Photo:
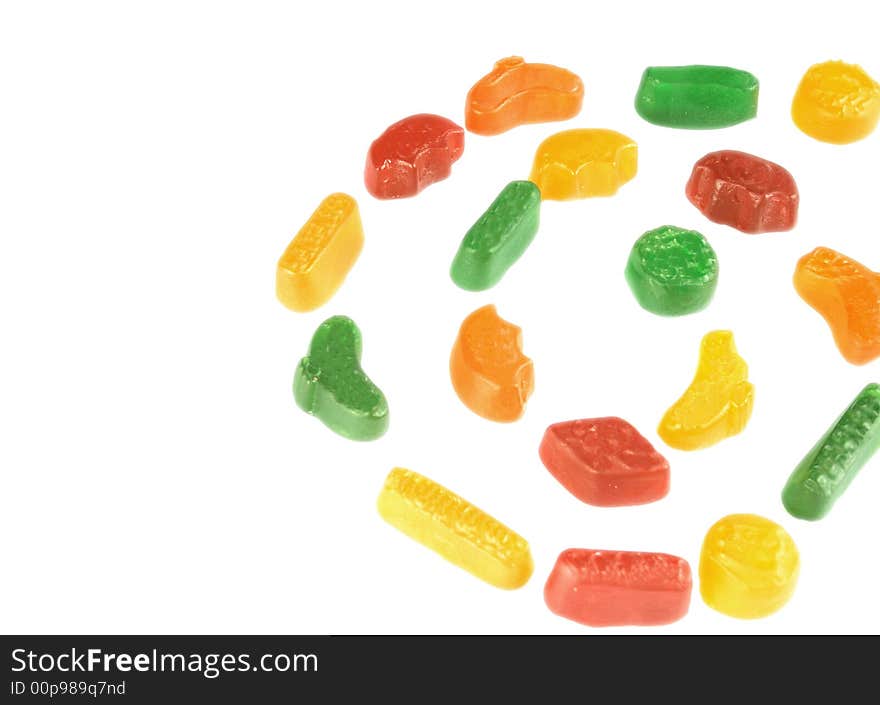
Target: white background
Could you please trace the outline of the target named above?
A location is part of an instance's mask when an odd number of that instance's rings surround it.
[[[687,633],[878,632],[877,506],[880,501],[880,458],[866,467],[828,518],[812,525],[787,516],[778,495],[790,471],[865,383],[879,380],[880,361],[858,368],[842,360],[822,319],[799,299],[790,282],[796,260],[815,246],[827,245],[880,269],[877,193],[880,134],[844,148],[818,143],[796,130],[788,114],[792,94],[809,64],[834,58],[852,61],[880,79],[874,3],[823,3],[818,10],[772,3],[495,3],[43,2],[5,2],[0,11],[0,482],[0,629],[5,632],[598,633],[549,613],[542,600],[543,584],[559,552],[568,547],[662,551],[687,557],[696,574],[701,543],[708,526],[729,512],[757,512],[783,524],[800,547],[803,568],[795,596],[782,611],[761,621],[741,622],[708,609],[695,586],[690,613],[674,626],[613,632]],[[462,123],[465,92],[501,58],[513,54],[570,68],[584,79],[584,110],[570,122],[521,127],[497,137],[466,136],[466,150],[449,178],[409,200],[382,203],[367,195],[361,177],[367,147],[389,124],[411,113],[436,112]],[[536,146],[556,130],[585,126],[617,129],[639,142],[639,174],[613,198],[543,204],[541,230],[530,249],[493,290],[470,294],[454,287],[447,271],[462,235],[509,180],[527,178]],[[536,572],[524,589],[504,593],[459,570],[383,523],[374,506],[386,473],[397,464],[427,474],[496,516],[530,541]],[[544,428],[557,420],[623,415],[669,458],[673,488],[665,500],[639,508],[599,509],[579,503],[544,470],[536,453]],[[345,441],[296,408],[289,385],[316,325],[336,313],[350,315],[364,332],[364,368],[390,400],[391,429],[380,441],[366,444]],[[524,352],[535,360],[536,389],[522,421],[503,426],[476,417],[454,396],[447,369],[449,351],[463,317],[488,302],[524,330]],[[706,220],[683,196],[691,167],[706,151],[741,149],[781,163],[794,174],[801,192],[800,222],[793,232],[749,236]],[[702,335],[717,328],[731,328],[756,388],[755,412],[744,434],[706,450],[688,453],[668,449],[655,434],[659,418],[691,381]],[[715,63],[751,70],[762,81],[758,118],[731,129],[700,132],[658,128],[639,119],[631,104],[645,65]],[[339,189],[357,197],[366,231],[365,250],[338,295],[315,313],[294,314],[274,299],[274,263],[323,196]],[[679,320],[654,316],[637,307],[622,274],[630,246],[643,231],[668,223],[701,230],[718,252],[722,274],[710,308]]]

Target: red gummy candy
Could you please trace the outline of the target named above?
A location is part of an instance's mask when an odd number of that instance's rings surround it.
[[[589,626],[619,626],[628,625],[649,626],[667,624],[682,618],[688,611],[692,585],[691,569],[686,560],[669,554],[581,549],[567,549],[560,554],[545,586],[544,597],[548,608],[558,615]]]
[[[747,233],[755,233],[790,230],[796,224],[799,196],[792,174],[779,165],[756,156],[741,152],[727,150],[707,154],[696,163],[686,187],[686,196],[706,217],[715,222],[731,226]]]
[[[449,176],[452,164],[460,157],[464,149],[464,129],[446,118],[429,114],[418,114],[406,118],[392,125],[377,139],[373,142],[368,152],[364,177],[367,190],[376,198],[389,199],[413,196],[429,185]]]
[[[641,504],[659,500],[668,493],[670,481],[669,464],[639,432],[625,420],[615,417],[607,417],[555,423],[547,428],[539,449],[541,460],[554,477],[577,498],[586,503],[598,506],[617,506]]]

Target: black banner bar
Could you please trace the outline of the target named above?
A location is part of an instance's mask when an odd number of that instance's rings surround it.
[[[387,702],[430,703],[445,693],[457,703],[472,702],[483,692],[492,704],[508,697],[511,703],[521,702],[528,691],[539,695],[537,703],[579,692],[578,700],[593,700],[601,693],[616,693],[615,701],[630,702],[640,693],[653,701],[679,700],[684,692],[695,694],[708,683],[707,700],[740,692],[751,702],[765,702],[773,686],[784,687],[787,702],[803,687],[813,699],[827,683],[816,677],[824,673],[847,674],[839,687],[851,692],[857,677],[870,677],[874,643],[858,639],[794,637],[622,637],[588,635],[577,637],[425,637],[277,636],[1,636],[7,677],[0,687],[0,702],[161,703]]]

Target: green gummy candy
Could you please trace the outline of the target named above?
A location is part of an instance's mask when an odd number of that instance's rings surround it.
[[[535,237],[538,229],[541,198],[539,187],[531,181],[513,181],[506,186],[485,212],[467,232],[452,263],[450,274],[454,282],[463,289],[473,291],[485,290],[495,285],[524,252]]]
[[[647,232],[638,239],[632,248],[625,271],[625,277],[638,303],[647,310],[660,315],[673,316],[689,314],[705,308],[713,296],[717,283],[719,269],[716,254],[703,235],[698,232],[667,225]]]
[[[693,65],[681,66],[649,67],[644,71],[635,101],[636,112],[648,122],[663,126],[690,129],[707,129],[727,127],[755,117],[757,113],[759,85],[758,79],[749,72],[727,67],[715,66]]]
[[[782,491],[782,501],[788,512],[794,517],[809,520],[818,520],[825,516],[843,493],[861,468],[880,447],[880,385],[873,383],[865,387],[850,405],[795,469]]]
[[[360,363],[362,348],[361,334],[355,323],[345,316],[334,316],[323,322],[313,335],[307,356],[300,360],[293,380],[293,393],[297,405],[308,413],[315,416],[336,433],[352,440],[373,440],[383,435],[387,429],[389,421],[387,400],[384,395],[361,369]]]

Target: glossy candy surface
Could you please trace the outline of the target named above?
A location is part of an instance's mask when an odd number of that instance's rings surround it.
[[[782,527],[760,516],[748,514],[738,514],[724,517],[711,527],[705,538],[701,553],[699,571],[701,595],[708,606],[729,616],[745,619],[764,617],[780,609],[792,596],[798,579],[800,562],[798,551],[792,539]]]
[[[475,291],[488,289],[496,284],[523,253],[535,237],[538,229],[541,198],[540,192],[535,184],[529,181],[513,181],[506,186],[486,211],[465,235],[453,262],[450,273],[454,282],[463,289]]]
[[[694,379],[683,395],[664,415],[658,429],[659,436],[670,446],[682,450],[692,450],[710,446],[743,430],[751,414],[753,404],[754,388],[748,380],[748,368],[746,362],[738,355],[731,331],[714,331],[707,334],[701,342],[699,363]]]
[[[528,543],[523,538],[495,519],[456,494],[426,477],[412,471],[395,467],[388,475],[378,499],[378,511],[384,520],[408,536],[441,555],[449,561],[494,586],[505,589],[516,589],[525,584],[533,573],[533,563]]]
[[[880,357],[880,275],[840,253],[825,247],[819,247],[801,258],[797,264],[794,276],[794,286],[800,296],[826,320],[838,349],[848,362],[859,365],[870,362]]]
[[[715,291],[718,277],[718,263],[716,254],[703,235],[698,232],[667,225],[647,232],[638,239],[632,248],[625,271],[625,277],[638,303],[647,310],[660,315],[675,316],[689,314],[703,309],[709,304]]]
[[[381,199],[392,199],[413,196],[426,187],[449,176],[452,165],[464,151],[464,129],[442,116],[427,114],[418,114],[406,118],[392,125],[372,143],[367,156],[364,179],[367,190],[375,197]]]
[[[839,61],[829,61],[811,66],[801,80],[793,100],[791,111],[792,118],[798,128],[808,135],[820,141],[838,144],[850,143],[868,136],[875,128],[880,118],[880,85],[867,74],[861,67]]]
[[[276,295],[283,304],[294,311],[307,311],[317,308],[327,301],[339,287],[361,252],[364,236],[357,204],[352,197],[342,193],[336,193],[325,198],[288,246],[278,262],[276,272]]]
[[[581,128],[556,133],[543,141],[537,149],[530,178],[539,187],[543,200],[566,200],[598,196],[611,196],[625,183],[633,178],[637,172],[638,151],[636,143],[626,136],[614,131],[603,129]]]
[[[493,305],[487,305],[471,313],[462,324],[450,356],[450,374],[453,386],[461,401],[476,414],[493,421],[510,422],[522,416],[527,401],[534,388],[534,374],[532,361],[522,353],[522,334],[520,328],[500,318]]]
[[[561,553],[545,585],[544,594],[545,602],[551,611],[561,616],[586,625],[596,627],[629,625],[650,626],[667,624],[681,619],[688,611],[692,587],[691,569],[686,560],[669,554],[581,549],[568,549]]]
[[[656,501],[668,494],[670,479],[669,464],[637,430],[625,420],[615,417],[606,417],[562,422],[551,425],[546,430],[539,449],[539,455],[544,465],[565,488],[581,501],[598,506],[616,506],[641,504]]]
[[[860,470],[880,447],[880,385],[873,383],[865,387],[795,469],[782,491],[782,501],[789,513],[798,518],[817,521],[826,515]]]
[[[514,56],[499,60],[491,72],[479,80],[468,92],[465,110],[465,125],[468,130],[481,135],[496,135],[523,124],[563,120],[576,116],[581,108],[584,92],[583,83],[577,75],[565,69],[548,64],[526,63],[523,58]]]
[[[792,229],[796,225],[799,199],[799,194],[794,180],[789,172],[777,164],[747,153],[730,150],[709,153],[694,165],[686,190],[687,198],[711,221],[727,225],[751,234]]]
[[[293,393],[297,405],[308,413],[315,416],[336,433],[352,440],[372,440],[384,434],[388,426],[388,404],[383,394],[362,371],[360,364],[362,345],[360,330],[352,320],[344,316],[334,316],[323,322],[314,333],[307,356],[301,359],[294,376]]]
[[[642,118],[654,124],[670,127],[694,129],[707,129],[727,127],[755,117],[757,113],[759,82],[755,76],[745,71],[721,66],[691,65],[649,67],[644,71],[635,101],[636,110]]]

